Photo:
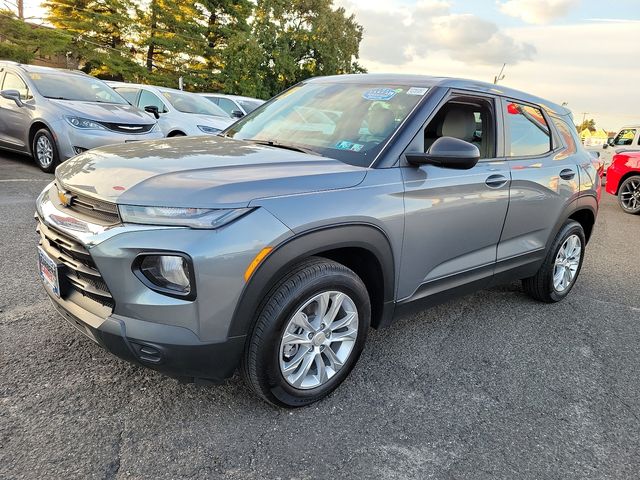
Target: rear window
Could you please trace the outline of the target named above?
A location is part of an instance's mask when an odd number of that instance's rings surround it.
[[[513,157],[543,155],[551,150],[551,138],[550,131],[542,112],[539,108],[513,102],[506,103],[505,121],[508,131],[510,141],[507,150],[507,155]]]

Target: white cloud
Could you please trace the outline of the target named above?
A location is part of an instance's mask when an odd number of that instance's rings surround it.
[[[546,24],[553,20],[567,15],[571,9],[577,6],[581,0],[508,0],[503,2],[498,2],[499,9],[505,14],[514,17],[519,18],[528,23],[535,24]]]
[[[360,48],[362,61],[370,60],[390,65],[403,65],[415,59],[423,58],[433,52],[446,51],[454,58],[476,65],[501,63],[505,62],[513,64],[532,59],[536,49],[531,45],[517,41],[500,30],[495,23],[470,14],[451,14],[449,2],[440,0],[423,0],[413,5],[402,5],[380,0],[339,0],[338,3],[357,15],[356,19],[364,28],[364,37]]]

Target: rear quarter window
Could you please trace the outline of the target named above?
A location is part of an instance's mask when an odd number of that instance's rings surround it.
[[[509,143],[507,147],[507,156],[514,157],[542,155],[551,151],[551,136],[549,127],[540,109],[535,107],[510,101],[506,101],[505,123],[508,133]]]

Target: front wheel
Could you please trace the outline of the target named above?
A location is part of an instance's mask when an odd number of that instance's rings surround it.
[[[305,406],[321,399],[340,385],[354,366],[365,344],[371,313],[370,301],[365,285],[355,273],[341,264],[321,258],[312,258],[300,264],[281,280],[264,302],[253,331],[248,340],[242,367],[242,371],[246,381],[263,399],[277,406],[294,407]]]
[[[636,214],[640,213],[640,176],[633,176],[628,178],[620,185],[618,193],[618,201],[620,206],[625,213]]]
[[[538,300],[549,303],[557,302],[565,298],[574,285],[581,269],[583,261],[586,242],[583,227],[577,222],[569,219],[559,231],[541,267],[534,276],[522,280],[523,287],[526,293]]]
[[[33,138],[32,153],[34,159],[42,171],[49,173],[52,173],[59,161],[57,147],[54,139],[51,133],[46,129],[44,128],[37,131]]]

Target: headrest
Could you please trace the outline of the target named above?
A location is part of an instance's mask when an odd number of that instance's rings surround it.
[[[466,141],[470,141],[473,139],[476,128],[476,121],[473,112],[462,109],[452,109],[446,114],[441,127],[441,135],[461,139]]]

